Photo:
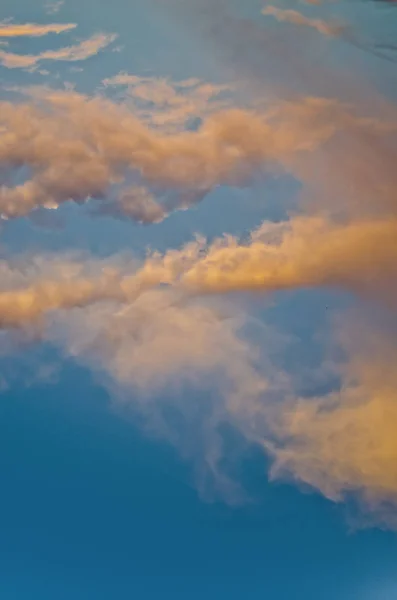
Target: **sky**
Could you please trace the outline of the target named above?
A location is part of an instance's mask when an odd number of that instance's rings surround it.
[[[35,2],[3,0],[0,7],[0,481],[0,595],[3,600],[63,600],[239,598],[279,600],[397,600],[397,359],[397,6],[381,0],[274,0],[140,0]]]

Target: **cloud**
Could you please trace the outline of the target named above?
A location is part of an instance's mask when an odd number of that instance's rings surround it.
[[[298,11],[291,9],[282,9],[271,5],[266,7],[262,10],[262,14],[266,16],[272,16],[279,21],[311,28],[325,36],[335,38],[339,38],[353,45],[362,50],[367,51],[380,58],[394,62],[394,57],[382,51],[383,50],[395,51],[396,47],[392,45],[375,43],[371,43],[365,40],[360,40],[359,36],[353,32],[351,27],[346,24],[334,21],[327,21],[323,19],[313,18],[307,17]]]
[[[97,34],[86,40],[74,45],[56,50],[47,50],[37,55],[25,54],[17,54],[0,50],[0,64],[9,69],[18,68],[29,68],[34,67],[42,61],[65,61],[72,62],[85,60],[95,55],[114,41],[118,35],[115,34]]]
[[[133,176],[138,187],[144,187],[158,195],[171,194],[172,210],[197,202],[216,185],[244,185],[255,177],[268,171],[276,172],[283,168],[291,169],[291,160],[302,154],[308,154],[342,130],[352,134],[380,129],[380,124],[354,115],[349,109],[331,100],[307,98],[293,103],[284,103],[264,113],[239,109],[224,110],[208,115],[196,131],[186,130],[168,133],[149,126],[126,107],[98,97],[90,97],[71,91],[31,90],[32,101],[24,103],[1,102],[0,125],[5,132],[0,141],[0,162],[10,174],[26,166],[31,174],[27,180],[10,186],[3,185],[0,190],[0,212],[4,218],[23,217],[39,207],[54,208],[69,200],[80,203],[92,198],[99,200],[112,199],[118,187]],[[132,215],[130,199],[128,212]],[[122,200],[117,209],[123,206]]]
[[[123,218],[130,218],[135,221],[142,224],[153,224],[158,223],[164,220],[168,214],[165,208],[157,201],[149,190],[142,186],[132,186],[122,191],[116,201],[112,202],[104,203],[96,210],[97,214],[109,215]]]
[[[361,221],[345,224],[331,223],[320,218],[300,217],[278,224],[265,224],[248,245],[240,245],[234,238],[227,238],[223,244],[216,244],[200,259],[183,274],[182,282],[189,287],[208,293],[221,293],[229,291],[252,291],[273,292],[278,290],[317,287],[333,287],[366,295],[380,300],[397,309],[397,247],[395,242],[397,233],[397,221],[395,217],[382,220]]]
[[[272,349],[278,342],[273,333],[263,329],[260,343],[267,352],[262,354],[244,334],[245,317],[231,303],[228,307],[204,295],[209,291],[222,295],[231,290],[257,290],[261,292],[304,286],[339,286],[386,302],[393,311],[397,308],[396,281],[396,221],[372,222],[338,225],[302,217],[295,222],[263,225],[245,247],[232,238],[217,241],[208,247],[201,238],[179,250],[153,254],[140,264],[125,256],[101,260],[85,257],[41,257],[1,262],[0,322],[2,329],[17,328],[43,336],[92,369],[123,405],[142,417],[150,432],[166,437],[195,462],[205,482],[233,501],[241,497],[224,464],[233,459],[226,452],[221,431],[224,424],[234,427],[250,443],[260,444],[273,458],[272,477],[283,477],[287,474],[314,487],[334,501],[340,501],[352,494],[359,502],[366,520],[394,527],[397,490],[394,465],[396,454],[394,423],[397,407],[395,362],[397,358],[396,333],[392,323],[381,328],[371,316],[372,328],[368,330],[368,318],[353,329],[354,320],[350,318],[340,326],[337,341],[348,363],[339,363],[341,389],[316,398],[296,397],[294,378],[271,358]],[[189,390],[201,389],[199,402]],[[208,276],[215,269],[216,277]]]
[[[58,34],[66,31],[70,31],[78,26],[74,23],[61,23],[39,24],[32,23],[18,24],[10,22],[0,22],[0,38],[19,37],[40,37],[52,33]]]
[[[349,322],[343,321],[344,333],[340,341],[347,354],[347,363],[341,366],[342,378],[340,390],[332,392],[320,398],[298,399],[275,411],[273,424],[276,442],[265,444],[271,451],[275,461],[271,472],[274,477],[290,476],[319,490],[329,499],[338,502],[354,497],[361,504],[363,522],[397,528],[396,510],[397,506],[397,440],[395,426],[397,419],[397,374],[395,366],[397,359],[396,331],[392,326],[387,333],[384,329],[372,328],[367,321],[357,324],[357,318]]]
[[[227,310],[224,304],[204,303],[184,296],[172,289],[158,289],[145,292],[122,309],[109,305],[93,306],[53,322],[48,338],[60,347],[67,355],[92,368],[102,384],[106,385],[120,406],[137,417],[147,431],[172,443],[194,464],[196,483],[204,495],[219,495],[232,503],[241,501],[244,494],[235,479],[228,474],[228,466],[232,461],[225,450],[222,427],[235,421],[265,394],[270,393],[276,383],[266,379],[265,364],[259,372],[256,365],[258,358],[257,350],[243,338],[245,318]],[[273,337],[267,333],[269,344]]]
[[[333,37],[338,37],[345,33],[347,29],[346,25],[334,22],[328,22],[322,19],[314,18],[310,18],[295,10],[291,9],[283,9],[270,5],[262,9],[262,14],[266,16],[272,16],[279,21],[306,26],[314,29],[318,32],[326,36]]]
[[[59,12],[64,4],[64,0],[58,0],[58,1],[46,3],[45,5],[45,9],[48,15],[49,14],[55,14]]]
[[[12,267],[6,262],[2,263],[3,284],[0,293],[0,325],[1,329],[16,328],[27,328],[39,324],[46,313],[56,310],[83,306],[98,299],[104,300],[109,297],[113,297],[117,292],[111,292],[110,283],[112,276],[100,272],[96,277],[84,276],[78,277],[79,272],[84,270],[84,265],[67,261],[56,261],[56,274],[45,261],[41,265],[39,259],[39,264],[26,271],[25,265]]]
[[[121,73],[103,81],[105,88],[126,90],[121,96],[130,109],[144,122],[153,127],[158,127],[163,131],[174,132],[183,130],[198,121],[216,112],[229,108],[231,104],[231,86],[210,84],[194,78],[178,81],[174,81],[165,78],[147,77],[140,77],[126,73]]]
[[[217,493],[231,502],[241,500],[242,494],[237,481],[230,477],[225,468],[228,458],[223,447],[222,426],[237,419],[237,412],[243,412],[264,393],[270,393],[274,383],[267,381],[264,364],[258,369],[258,351],[244,336],[245,316],[223,303],[203,301],[186,295],[181,290],[155,285],[160,277],[154,266],[141,273],[134,268],[130,257],[107,260],[41,256],[34,259],[0,263],[1,285],[3,289],[0,293],[0,323],[2,328],[19,327],[22,331],[56,345],[63,354],[92,369],[101,383],[109,388],[119,407],[123,407],[142,421],[146,430],[171,442],[195,464],[196,480],[203,493]],[[9,349],[8,336],[3,347]]]
[[[182,291],[192,297],[240,291],[255,291],[263,294],[283,290],[319,287],[340,289],[379,302],[393,310],[397,310],[397,221],[395,217],[368,221],[355,221],[351,223],[334,223],[319,217],[297,217],[278,224],[265,222],[259,230],[253,233],[250,241],[244,245],[230,235],[207,246],[204,239],[199,239],[178,250],[170,250],[164,254],[154,253],[138,266],[136,262],[120,270],[116,263],[89,261],[86,267],[83,262],[58,261],[56,274],[49,272],[44,261],[42,270],[35,272],[35,278],[22,278],[23,285],[13,285],[0,293],[0,323],[3,328],[26,326],[40,320],[48,312],[110,300],[126,304],[144,291],[165,285]],[[145,211],[159,210],[157,205],[151,206],[145,192],[141,190],[141,220],[145,220]],[[134,197],[132,203],[134,210],[139,206]],[[11,279],[3,275],[4,284]],[[8,273],[7,262],[3,269]]]
[[[192,0],[187,3],[180,0],[168,0],[164,3],[158,3],[159,7],[163,6],[190,36],[200,40],[212,61],[215,61],[223,72],[231,73],[235,89],[248,100],[269,99],[275,101],[295,98],[296,94],[333,98],[337,97],[343,102],[348,102],[364,109],[376,109],[378,113],[386,115],[387,103],[378,91],[369,83],[367,62],[364,69],[358,68],[356,62],[354,69],[348,69],[341,65],[335,66],[330,53],[322,54],[322,60],[318,61],[318,55],[313,49],[313,45],[308,43],[306,27],[289,27],[285,30],[265,24],[261,20],[243,16],[243,11],[224,0]],[[381,47],[376,48],[377,44],[363,38],[350,29],[341,37],[344,41],[384,59]]]

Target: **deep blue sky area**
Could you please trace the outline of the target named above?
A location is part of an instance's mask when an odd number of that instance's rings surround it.
[[[397,558],[397,542],[394,534],[375,530],[349,532],[344,521],[344,510],[312,494],[302,494],[291,486],[268,484],[263,476],[264,462],[253,453],[247,460],[246,475],[257,497],[255,504],[237,508],[203,502],[189,483],[189,471],[167,445],[148,441],[127,422],[109,410],[106,394],[95,386],[87,373],[71,365],[65,367],[58,384],[4,393],[1,405],[2,434],[0,442],[1,488],[1,564],[0,595],[8,599],[58,599],[147,598],[217,598],[334,599],[379,598],[382,588],[394,577]]]
[[[59,317],[55,300],[40,322],[42,338],[28,346],[17,344],[32,322],[22,323],[20,337],[5,330],[10,322],[0,316],[0,600],[397,600],[397,535],[394,527],[382,529],[369,508],[372,527],[363,527],[366,517],[354,501],[332,502],[316,479],[310,489],[291,477],[269,481],[270,457],[249,441],[269,432],[254,423],[241,452],[233,447],[235,475],[251,499],[237,506],[218,496],[211,502],[199,492],[193,466],[211,456],[184,456],[160,435],[150,437],[136,416],[150,397],[154,410],[184,386],[184,369],[197,375],[189,351],[197,345],[198,375],[185,394],[181,422],[214,398],[206,392],[212,379],[211,351],[226,373],[225,386],[231,394],[229,423],[236,423],[232,393],[237,385],[221,342],[191,327],[183,311],[191,299],[187,294],[176,308],[181,308],[182,342],[172,340],[163,321],[137,302],[149,335],[164,334],[165,386],[150,396],[152,380],[163,373],[157,345],[146,344],[129,374],[134,347],[119,330],[113,340],[113,321],[77,299],[69,323],[67,309]],[[51,11],[41,0],[0,0],[0,30],[10,24],[73,23],[77,28],[58,34],[0,37],[0,112],[5,99],[34,102],[25,88],[74,90],[80,97],[108,94],[138,113],[130,90],[102,83],[120,74],[138,77],[154,119],[165,95],[172,109],[182,104],[190,85],[228,85],[228,107],[255,110],[256,119],[268,102],[314,95],[348,99],[370,110],[388,106],[387,117],[395,115],[397,63],[374,56],[375,45],[389,45],[397,36],[397,7],[372,0],[343,0],[339,2],[270,2],[279,8],[302,11],[312,22],[307,27],[260,14],[265,2],[255,0],[66,0]],[[181,205],[161,222],[144,226],[125,214],[98,216],[94,210],[104,198],[88,195],[85,203],[65,202],[62,159],[52,164],[52,152],[34,155],[55,139],[46,115],[32,127],[31,163],[21,164],[0,144],[0,186],[19,184],[43,164],[59,186],[62,206],[0,221],[0,313],[3,309],[3,293],[39,282],[37,298],[20,301],[21,312],[43,299],[56,297],[55,287],[41,288],[42,279],[59,275],[51,260],[94,262],[121,254],[144,259],[149,249],[161,252],[182,247],[199,233],[209,240],[230,234],[244,240],[264,222],[277,223],[295,219],[309,190],[308,206],[321,189],[318,215],[325,217],[334,188],[351,200],[360,173],[376,201],[389,185],[379,186],[369,164],[362,165],[353,130],[351,148],[357,149],[357,163],[337,156],[332,163],[293,161],[287,151],[276,167],[258,142],[247,153],[270,162],[238,189],[222,178],[196,206]],[[333,337],[335,322],[347,311],[346,330],[357,315],[364,315],[363,323],[395,332],[396,316],[352,294],[360,289],[359,273],[349,288],[348,267],[341,277],[344,291],[330,287],[340,274],[339,266],[315,289],[309,288],[310,274],[299,290],[284,290],[282,284],[269,296],[252,292],[193,300],[220,311],[213,327],[223,335],[221,307],[247,319],[245,342],[263,357],[275,354],[276,375],[286,372],[293,383],[295,397],[322,397],[340,386],[341,371],[334,366],[346,356]],[[352,467],[332,479],[342,462],[326,463],[320,479],[343,491],[354,477],[352,498],[361,497],[360,481],[378,509],[384,493],[396,507],[396,478],[383,476],[384,463],[366,465],[352,451]],[[80,44],[98,34],[117,34],[117,40],[78,60],[43,57],[34,67],[12,66],[13,54],[30,57]],[[77,140],[76,156],[90,148],[100,163],[98,173],[110,179],[103,195],[109,203],[116,198],[113,186],[123,185],[113,173],[107,175],[103,149],[111,137],[94,149],[70,127]],[[267,378],[267,363],[242,352],[231,365],[238,373]],[[326,35],[317,30],[334,18],[349,23],[348,35]],[[188,122],[205,123],[214,101],[210,93],[207,105],[194,105]],[[133,377],[141,375],[137,363],[146,375],[149,394],[140,396]],[[310,121],[301,120],[292,136],[312,134]],[[244,420],[239,431],[229,431],[232,443],[243,437],[249,418]],[[345,207],[345,197],[335,199],[336,222]],[[394,452],[396,447],[370,435],[365,450],[375,441]],[[138,326],[130,328],[137,345],[145,338]],[[179,103],[172,104],[173,92],[185,80]],[[118,401],[120,389],[129,402],[123,411]],[[364,155],[366,161],[373,139],[368,133]],[[230,347],[231,358],[241,339],[235,336]],[[187,124],[181,121],[173,135],[178,136]],[[364,422],[364,441],[373,424]],[[245,386],[238,414],[244,414]],[[27,144],[24,131],[15,136]],[[0,209],[6,204],[0,187]],[[19,116],[9,125],[18,130]],[[160,176],[154,196],[164,182]],[[361,287],[370,288],[370,277]]]

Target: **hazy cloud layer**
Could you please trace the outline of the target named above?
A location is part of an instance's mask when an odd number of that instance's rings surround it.
[[[237,481],[229,477],[224,465],[229,461],[222,442],[221,427],[248,418],[249,408],[278,384],[266,378],[265,367],[257,368],[258,352],[243,336],[244,319],[220,306],[187,299],[172,290],[158,289],[145,292],[121,310],[112,305],[99,305],[86,309],[53,324],[49,337],[77,360],[92,367],[101,381],[109,387],[115,398],[144,421],[145,427],[156,435],[167,439],[195,464],[196,482],[205,494],[220,494],[230,502],[241,500],[242,494]]]

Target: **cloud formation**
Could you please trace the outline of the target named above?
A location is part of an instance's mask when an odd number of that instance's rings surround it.
[[[45,4],[45,9],[48,15],[49,14],[55,14],[59,12],[64,4],[64,0],[58,0],[53,2],[49,2]]]
[[[395,242],[397,230],[396,220],[355,223],[350,225],[334,226],[319,219],[303,218],[280,224],[265,223],[249,244],[241,245],[233,237],[216,241],[207,248],[203,239],[192,243],[179,250],[171,250],[164,255],[155,254],[147,258],[141,266],[134,264],[121,270],[111,263],[89,262],[87,266],[95,269],[89,272],[82,262],[58,262],[56,275],[49,274],[46,268],[36,273],[36,277],[24,285],[17,285],[0,292],[0,321],[2,327],[25,326],[35,322],[48,312],[60,309],[83,306],[109,300],[126,303],[148,289],[168,285],[192,296],[227,293],[233,291],[253,291],[271,293],[279,290],[318,287],[338,288],[381,301],[393,310],[397,308],[397,250]]]
[[[52,33],[57,34],[75,29],[77,25],[74,23],[55,23],[45,24],[29,23],[19,24],[11,22],[0,22],[0,38],[29,37],[40,37]]]
[[[392,326],[377,328],[374,319],[371,331],[361,323],[352,331],[352,319],[337,340],[348,361],[340,366],[341,388],[316,398],[296,398],[292,377],[278,366],[266,360],[243,335],[244,318],[233,318],[233,305],[230,311],[203,297],[209,292],[220,295],[232,290],[266,292],[308,286],[335,286],[368,296],[396,310],[396,221],[390,220],[336,225],[324,220],[300,217],[287,223],[263,225],[245,246],[230,237],[207,246],[201,239],[180,249],[150,256],[141,265],[127,257],[109,259],[41,258],[32,263],[3,261],[1,267],[0,320],[2,329],[16,328],[36,332],[61,346],[65,352],[102,374],[102,380],[137,413],[142,415],[151,431],[164,435],[200,464],[200,471],[223,493],[237,495],[237,490],[223,469],[225,459],[220,429],[225,423],[237,428],[249,442],[262,445],[273,457],[272,477],[289,475],[317,489],[336,502],[354,493],[369,520],[393,527],[397,498],[395,426],[397,380],[394,366],[397,358],[396,333]],[[205,380],[209,399],[198,406],[187,399],[185,386],[202,389]],[[200,439],[193,445],[189,432],[194,430]],[[267,349],[275,342],[271,335]]]
[[[344,334],[340,340],[347,354],[347,363],[341,366],[342,376],[341,388],[322,397],[295,400],[276,412],[272,424],[276,442],[266,444],[273,454],[275,461],[271,472],[273,477],[290,476],[319,490],[327,497],[338,502],[346,499],[354,493],[362,508],[367,522],[396,528],[397,488],[397,438],[396,433],[397,411],[397,375],[396,371],[397,349],[395,328],[389,326],[389,331],[373,329],[365,321],[355,328],[343,321]]]
[[[363,50],[367,51],[380,58],[394,62],[394,57],[384,52],[384,50],[394,51],[396,48],[391,44],[371,43],[361,39],[352,29],[349,25],[340,22],[308,17],[298,11],[291,9],[283,9],[270,5],[262,9],[262,14],[266,16],[272,16],[279,21],[310,28],[325,36],[332,38],[339,38]]]
[[[129,108],[141,120],[149,125],[171,133],[190,128],[211,114],[230,108],[231,100],[230,96],[231,88],[225,85],[218,85],[207,83],[195,78],[178,81],[171,81],[170,79],[153,77],[141,77],[126,73],[120,73],[115,76],[102,80],[106,89],[125,90],[118,94]]]
[[[258,357],[256,349],[243,336],[244,317],[225,311],[224,302],[221,306],[185,298],[173,289],[158,289],[145,292],[122,309],[110,304],[93,306],[54,322],[48,337],[68,355],[93,369],[100,381],[108,387],[124,408],[137,415],[148,431],[171,442],[194,464],[196,483],[204,495],[217,493],[231,502],[241,501],[243,492],[236,481],[227,474],[228,455],[225,451],[221,427],[236,420],[239,412],[244,413],[243,404],[247,407],[265,393],[270,393],[274,384],[266,378],[265,367],[260,371],[255,367]]]
[[[266,222],[245,241],[228,236],[210,243],[200,238],[178,250],[152,254],[139,263],[126,256],[102,260],[86,256],[42,257],[26,260],[17,257],[0,261],[0,333],[6,340],[10,330],[33,333],[60,346],[66,354],[93,368],[116,395],[144,417],[147,427],[178,445],[186,456],[202,456],[211,482],[228,494],[237,492],[225,470],[225,451],[220,430],[223,424],[231,425],[249,441],[264,447],[274,460],[272,476],[291,476],[338,502],[354,494],[366,512],[379,522],[397,527],[395,516],[397,501],[395,422],[396,418],[396,351],[394,321],[397,308],[397,237],[396,112],[389,106],[383,123],[368,116],[362,105],[354,109],[337,101],[312,97],[286,102],[252,101],[252,110],[231,108],[226,88],[188,79],[177,83],[123,73],[103,81],[107,93],[115,91],[121,103],[68,91],[41,89],[24,90],[24,101],[0,102],[0,212],[5,220],[32,214],[38,207],[55,208],[69,200],[80,203],[93,199],[96,212],[131,218],[145,224],[160,222],[170,211],[194,204],[216,185],[244,186],[262,173],[288,171],[302,183],[301,212],[280,223]],[[255,292],[260,298],[277,291],[331,287],[368,300],[391,320],[389,328],[361,326],[337,340],[348,362],[339,368],[341,387],[316,398],[301,397],[296,391],[292,374],[258,350],[245,334],[246,319],[236,309],[231,292]],[[216,22],[221,28],[219,45],[229,42],[237,64],[249,65],[253,55],[267,58],[275,38],[252,23],[223,19],[222,3],[215,2]],[[42,60],[81,60],[109,43],[109,36],[97,36],[79,45],[26,57],[1,51],[0,58],[8,66],[33,67]],[[295,57],[296,46],[279,39],[272,56],[282,57],[298,78],[317,78],[310,65],[300,71],[301,57]],[[300,13],[268,7],[274,17],[314,28],[325,35],[336,35],[324,21],[304,18]],[[261,65],[253,60],[248,77],[262,92]],[[275,338],[264,327],[261,341],[271,353]],[[340,78],[331,77],[328,82],[334,93]],[[194,389],[201,389],[200,400],[194,398]],[[252,34],[252,47],[245,44]]]
[[[0,64],[5,67],[10,69],[17,68],[32,68],[44,61],[62,61],[75,62],[85,60],[95,55],[110,44],[117,38],[117,34],[97,34],[77,44],[55,50],[46,50],[37,55],[29,54],[18,54],[2,50],[0,52]]]
[[[334,224],[320,218],[301,217],[279,224],[266,224],[254,236],[252,242],[247,245],[241,245],[231,238],[222,245],[216,244],[182,276],[182,281],[188,286],[209,293],[252,290],[271,292],[279,290],[316,287],[334,287],[380,299],[397,309],[397,246],[395,241],[397,233],[397,220],[393,218],[341,224]]]
[[[333,37],[338,37],[346,32],[347,28],[346,25],[334,22],[329,22],[322,19],[307,17],[298,11],[291,9],[283,9],[270,5],[262,9],[262,14],[266,16],[272,16],[279,21],[290,23],[297,25],[301,25],[309,27],[326,36]]]
[[[40,89],[31,91],[32,101],[23,103],[1,102],[0,124],[4,133],[0,141],[0,163],[10,174],[24,166],[32,173],[26,181],[2,186],[0,190],[0,212],[4,218],[26,216],[38,207],[54,208],[70,200],[81,203],[91,198],[108,201],[114,198],[116,188],[132,177],[138,189],[144,187],[159,195],[172,193],[170,204],[173,210],[196,202],[217,185],[244,185],[259,174],[284,168],[291,170],[291,160],[302,154],[308,154],[332,138],[339,131],[351,132],[352,136],[363,132],[381,129],[381,123],[354,115],[349,109],[332,100],[308,98],[292,103],[285,103],[265,112],[231,109],[210,114],[196,131],[186,130],[168,133],[149,126],[126,107],[99,97],[89,97],[75,92]],[[131,198],[135,196],[141,204],[141,195],[134,193],[118,202],[117,211],[128,204],[128,211],[132,216]],[[158,221],[160,213],[156,208],[153,220]],[[170,211],[165,205],[164,215]]]

